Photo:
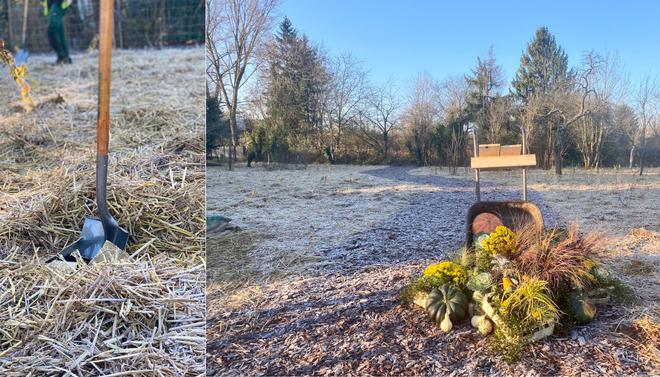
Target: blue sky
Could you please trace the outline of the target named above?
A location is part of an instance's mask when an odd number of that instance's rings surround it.
[[[320,44],[332,54],[350,52],[364,63],[374,81],[384,81],[391,77],[402,85],[421,71],[427,71],[440,80],[450,74],[466,74],[476,63],[476,57],[485,55],[491,44],[499,64],[503,66],[508,81],[514,76],[522,52],[538,27],[547,26],[568,54],[570,66],[577,65],[584,51],[592,50],[616,52],[633,82],[648,73],[660,75],[660,1],[487,1],[465,0],[454,1],[334,0],[282,0],[278,16],[288,16],[298,30]]]

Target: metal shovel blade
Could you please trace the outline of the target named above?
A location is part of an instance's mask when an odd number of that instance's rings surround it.
[[[102,220],[95,218],[85,218],[83,226],[81,238],[72,244],[66,247],[60,254],[66,261],[75,261],[75,259],[71,254],[76,250],[78,250],[83,259],[88,263],[95,258],[107,240],[123,251],[126,247],[129,235],[127,231],[115,224],[106,224],[105,230]]]

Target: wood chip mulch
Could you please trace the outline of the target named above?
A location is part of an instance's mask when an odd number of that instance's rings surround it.
[[[584,373],[588,375],[627,375],[652,372],[637,356],[634,349],[629,347],[632,339],[623,333],[614,332],[610,318],[602,318],[566,337],[556,336],[527,348],[519,362],[509,365],[488,350],[488,340],[464,323],[445,335],[428,320],[421,308],[401,306],[399,299],[400,288],[413,276],[419,273],[419,267],[410,265],[399,267],[376,266],[352,275],[333,274],[316,278],[307,278],[264,290],[252,298],[249,307],[222,310],[208,322],[207,368],[210,375],[381,375],[386,374],[419,375],[439,374],[444,375],[572,375]],[[616,316],[615,308],[608,308],[612,317]]]

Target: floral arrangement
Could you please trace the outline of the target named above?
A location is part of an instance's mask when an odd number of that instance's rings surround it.
[[[484,335],[492,334],[492,348],[505,356],[507,360],[515,359],[524,345],[551,335],[557,327],[566,327],[572,324],[583,324],[593,320],[596,314],[596,303],[607,302],[610,294],[622,293],[621,298],[630,297],[630,290],[625,288],[605,270],[595,257],[600,246],[598,234],[580,234],[576,227],[540,232],[530,226],[524,226],[516,232],[504,226],[497,226],[494,232],[479,237],[472,248],[462,248],[460,262],[446,260],[428,266],[420,277],[404,288],[401,299],[406,303],[413,303],[422,306],[443,331],[450,331],[453,326],[467,318],[471,318],[471,325]]]

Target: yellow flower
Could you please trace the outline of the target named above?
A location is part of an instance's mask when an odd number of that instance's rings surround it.
[[[539,310],[535,310],[532,314],[533,318],[538,321],[541,319],[542,315],[540,311]]]
[[[22,100],[26,103],[31,103],[30,94],[30,81],[28,77],[28,73],[27,66],[24,64],[20,66],[10,65],[10,75],[18,86],[21,88],[21,94]]]
[[[429,277],[433,277],[445,279],[448,281],[452,281],[457,284],[465,284],[467,281],[467,274],[464,267],[450,261],[444,261],[439,263],[428,266],[424,271],[423,275]]]
[[[515,238],[516,236],[514,232],[505,226],[498,226],[495,231],[491,233],[482,243],[484,250],[493,255],[499,254],[508,257],[512,256],[515,252]]]

